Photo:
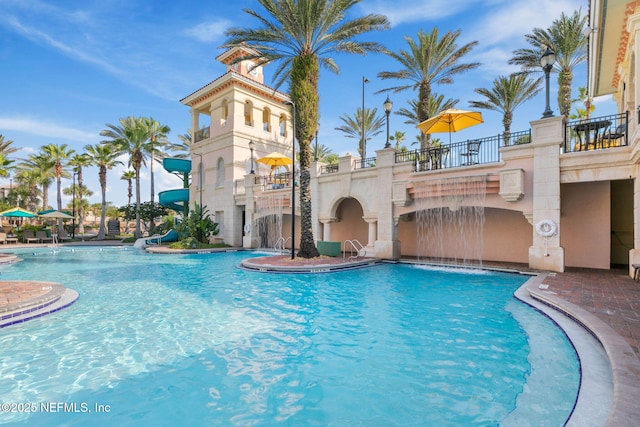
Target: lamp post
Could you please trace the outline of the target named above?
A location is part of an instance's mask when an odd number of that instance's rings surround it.
[[[389,136],[389,118],[393,105],[392,101],[390,100],[388,96],[387,97],[383,105],[384,110],[386,115],[386,142],[384,148],[390,148],[391,146]]]
[[[76,190],[75,181],[77,173],[75,172],[73,173],[72,188],[72,213],[73,217],[72,222],[72,238],[75,239],[75,223],[76,221],[75,206]]]
[[[542,118],[552,117],[553,113],[550,107],[549,93],[550,91],[549,87],[550,83],[550,72],[556,59],[555,53],[547,46],[546,51],[542,55],[540,59],[540,64],[545,74],[546,88],[546,107],[543,113]]]
[[[250,149],[251,155],[251,165],[250,174],[255,174],[254,167],[254,150],[255,144],[251,139],[248,144]]]
[[[314,157],[314,161],[317,162],[318,160],[318,140],[319,122],[318,125],[315,135],[315,144]]]
[[[363,161],[366,157],[366,150],[365,129],[364,131],[365,123],[365,111],[364,113],[365,105],[364,97],[365,93],[365,83],[367,83],[370,81],[366,77],[362,76],[362,99],[361,122],[361,147],[362,151],[361,153]]]
[[[291,201],[292,212],[291,215],[291,235],[292,239],[291,250],[291,259],[293,260],[295,257],[295,149],[296,127],[296,107],[295,102],[291,101],[285,101],[284,104],[292,106],[292,123],[293,127],[292,150],[292,170],[291,168],[292,177],[291,188],[292,186]]]

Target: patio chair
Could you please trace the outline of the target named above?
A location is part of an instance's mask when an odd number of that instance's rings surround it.
[[[50,243],[53,241],[52,237],[48,236],[46,232],[47,231],[41,230],[37,231],[36,230],[35,236],[41,244],[42,243]]]
[[[611,146],[615,146],[619,145],[616,140],[623,138],[626,132],[626,123],[622,123],[612,132],[607,132],[603,134],[601,138],[602,146],[606,146],[607,148]]]
[[[7,237],[6,233],[2,232],[0,232],[0,244],[6,244],[7,242]]]
[[[38,243],[40,239],[36,237],[34,231],[32,230],[24,230],[23,233],[23,243]]]
[[[60,228],[59,232],[58,233],[58,240],[62,242],[71,240],[73,239],[69,236],[64,228]]]
[[[460,153],[461,156],[466,157],[466,161],[461,163],[464,165],[471,165],[479,163],[479,152],[481,141],[477,140],[467,141],[466,151]]]

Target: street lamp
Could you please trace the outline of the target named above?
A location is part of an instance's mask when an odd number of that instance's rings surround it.
[[[550,72],[556,59],[555,53],[547,45],[546,51],[542,55],[540,59],[540,64],[545,74],[546,86],[546,108],[543,113],[542,118],[552,117],[553,113],[550,107],[549,93],[550,91],[549,86],[550,82]]]
[[[319,123],[318,123],[315,135],[315,144],[314,157],[314,161],[318,162],[318,139]]]
[[[291,236],[292,240],[291,249],[291,259],[293,260],[295,257],[295,149],[296,127],[296,107],[295,102],[291,101],[285,101],[284,104],[292,106],[292,123],[293,127],[292,150],[292,167],[291,171],[292,177],[291,188],[292,186],[291,203],[292,208],[291,221]]]
[[[389,118],[393,105],[392,101],[389,99],[388,94],[383,106],[386,116],[386,142],[384,147],[386,148],[390,148],[391,146],[389,136]]]
[[[248,144],[250,149],[251,155],[251,167],[250,174],[255,174],[254,167],[254,150],[255,144],[251,139]]]
[[[75,208],[76,190],[75,181],[77,173],[75,172],[73,173],[72,188],[72,213],[73,217],[72,222],[72,238],[75,239],[75,225],[76,219]]]
[[[362,160],[366,159],[366,150],[365,129],[364,131],[365,123],[365,112],[364,114],[365,104],[364,98],[365,92],[365,83],[367,83],[370,81],[366,77],[362,76],[362,100],[361,123],[361,150]]]

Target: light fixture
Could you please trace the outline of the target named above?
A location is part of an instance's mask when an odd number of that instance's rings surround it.
[[[550,76],[550,72],[556,60],[555,52],[553,52],[548,45],[545,51],[540,58],[540,64],[545,74],[546,88],[546,107],[543,113],[542,118],[547,118],[553,116],[553,112],[550,108],[549,93],[550,91],[549,86]]]
[[[248,144],[250,149],[251,155],[251,167],[250,174],[255,174],[254,167],[254,150],[255,144],[251,139]]]
[[[393,106],[393,102],[389,99],[388,94],[383,106],[386,116],[386,142],[384,147],[386,148],[390,148],[391,146],[389,136],[389,117]]]

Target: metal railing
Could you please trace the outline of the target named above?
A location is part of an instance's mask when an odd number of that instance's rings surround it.
[[[564,128],[564,139],[563,150],[565,153],[606,149],[614,147],[624,146],[628,146],[629,111],[620,114],[605,116],[589,119],[580,119],[567,122]]]
[[[208,126],[200,129],[195,132],[194,137],[194,142],[198,142],[209,138],[210,134],[210,127]]]
[[[283,236],[279,237],[274,246],[274,251],[282,253],[286,252],[286,245],[289,240],[291,240],[291,237],[288,237],[286,240]]]
[[[360,159],[354,160],[354,168],[357,169],[361,169],[375,167],[377,162],[377,161],[376,157],[369,157],[371,158]]]
[[[255,177],[254,182],[256,184],[260,184],[263,188],[264,191],[275,190],[286,188],[291,188],[293,181],[291,172],[287,172],[285,173],[281,173],[270,175],[259,175]]]
[[[352,240],[345,240],[344,245],[343,260],[345,260],[347,256],[347,250],[349,250],[349,255],[348,259],[357,259],[358,257],[362,257],[366,256],[366,251],[361,243],[358,240],[354,239]]]
[[[336,162],[336,164],[332,164],[326,165],[321,167],[321,169],[320,173],[322,174],[326,174],[337,173],[339,170],[339,166]]]
[[[431,147],[426,149],[401,152],[395,154],[395,163],[403,163],[410,162],[415,164],[415,171],[423,171],[499,162],[501,158],[499,148],[505,146],[527,144],[531,142],[531,130],[513,132],[444,145]]]

